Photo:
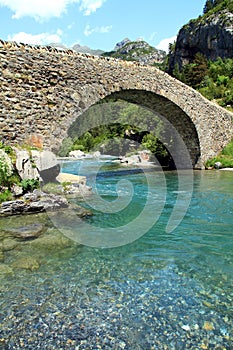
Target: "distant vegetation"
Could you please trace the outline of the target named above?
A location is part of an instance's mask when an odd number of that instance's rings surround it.
[[[67,156],[71,150],[81,150],[87,152],[100,150],[103,153],[117,156],[129,153],[133,153],[137,150],[144,149],[150,150],[159,160],[163,165],[167,164],[170,158],[165,146],[159,140],[164,132],[163,124],[160,118],[153,112],[145,108],[123,101],[111,101],[108,103],[101,103],[92,107],[73,123],[68,132],[69,137],[64,140],[59,153],[60,156]],[[96,125],[90,129],[90,125]]]

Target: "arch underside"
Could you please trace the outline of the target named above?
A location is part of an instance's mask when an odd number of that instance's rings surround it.
[[[197,132],[194,124],[187,114],[179,107],[171,101],[161,96],[151,92],[142,90],[123,90],[121,91],[112,93],[112,94],[104,98],[104,101],[121,99],[138,105],[151,110],[163,120],[164,129],[165,131],[161,137],[161,141],[166,145],[169,145],[169,151],[175,159],[176,165],[180,168],[189,168],[190,166],[195,167],[201,154],[199,141]]]

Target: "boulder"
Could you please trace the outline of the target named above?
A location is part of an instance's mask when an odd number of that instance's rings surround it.
[[[137,166],[146,165],[151,165],[150,160],[150,152],[146,150],[145,151],[141,151],[137,154],[132,155],[128,157],[122,156],[124,157],[119,157],[119,162],[124,165],[139,165]]]
[[[31,152],[33,161],[35,165],[41,179],[46,183],[56,181],[56,177],[57,177],[60,171],[60,165],[59,165],[56,157],[55,154],[50,151],[41,151],[43,152],[32,150]]]
[[[16,168],[22,180],[23,179],[35,179],[37,178],[46,183],[56,181],[56,177],[57,177],[60,171],[60,166],[54,153],[50,151],[43,151],[33,150],[29,151],[25,150],[20,150],[16,149]]]
[[[102,154],[98,151],[97,151],[93,153],[93,157],[98,159],[101,155]]]
[[[17,148],[15,149],[16,155],[16,168],[18,172],[18,173],[22,180],[27,179],[34,179],[39,178],[39,174],[34,164],[32,164],[32,160],[28,151],[26,150],[18,150]]]
[[[216,169],[218,169],[222,168],[222,163],[220,162],[216,162],[214,165],[215,170]]]
[[[83,151],[79,150],[75,150],[70,152],[69,153],[69,157],[71,157],[79,159],[85,157],[85,153]]]

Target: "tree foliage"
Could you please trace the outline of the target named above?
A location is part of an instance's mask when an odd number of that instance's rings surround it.
[[[165,147],[159,140],[165,131],[162,120],[151,110],[123,101],[111,101],[107,103],[100,103],[93,106],[82,115],[78,117],[68,131],[69,137],[65,139],[59,152],[59,156],[67,156],[70,151],[79,149],[88,152],[99,150],[105,154],[120,155],[124,155],[128,152],[132,152],[137,148],[146,148],[159,157],[167,157],[168,154]]]
[[[190,64],[185,65],[180,72],[177,66],[173,72],[174,76],[188,85],[196,89],[206,97],[210,100],[214,100],[218,103],[223,107],[233,110],[233,59],[227,58],[225,59],[219,58],[215,61],[207,61],[203,55],[198,53],[195,57],[194,61]]]
[[[218,9],[227,8],[230,10],[231,10],[232,6],[232,0],[206,0],[206,2],[203,9],[203,13],[205,14],[210,11],[218,7],[220,8]]]

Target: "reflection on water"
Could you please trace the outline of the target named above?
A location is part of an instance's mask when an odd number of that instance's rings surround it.
[[[166,224],[176,200],[178,190],[176,173],[170,172],[166,173],[166,189],[161,185],[160,172],[148,172],[147,176],[153,177],[152,193],[158,201],[161,193],[166,190],[166,200],[158,222],[141,238],[128,245],[110,249],[91,248],[71,241],[54,226],[53,220],[44,214],[29,216],[5,218],[0,220],[0,236],[2,247],[8,247],[3,253],[1,268],[0,348],[7,349],[185,349],[232,349],[233,325],[232,319],[233,291],[232,285],[233,275],[233,234],[232,230],[233,192],[233,173],[220,171],[202,172],[195,172],[193,193],[191,204],[181,224],[171,233],[165,233]],[[134,193],[131,201],[122,211],[111,214],[94,211],[94,216],[86,220],[92,225],[110,227],[125,224],[137,216],[143,208],[148,193],[147,182],[143,173],[126,171],[118,173],[118,166],[103,162],[97,177],[96,189],[103,198],[111,203],[120,193],[116,193],[116,183],[123,177],[133,183]],[[8,227],[17,227],[41,221],[46,229],[45,233],[37,239],[26,241],[14,241],[3,232]],[[88,175],[88,181],[91,185],[98,165],[90,160],[79,173],[80,162],[68,162],[63,164],[63,171]],[[81,200],[82,205],[90,206]]]

